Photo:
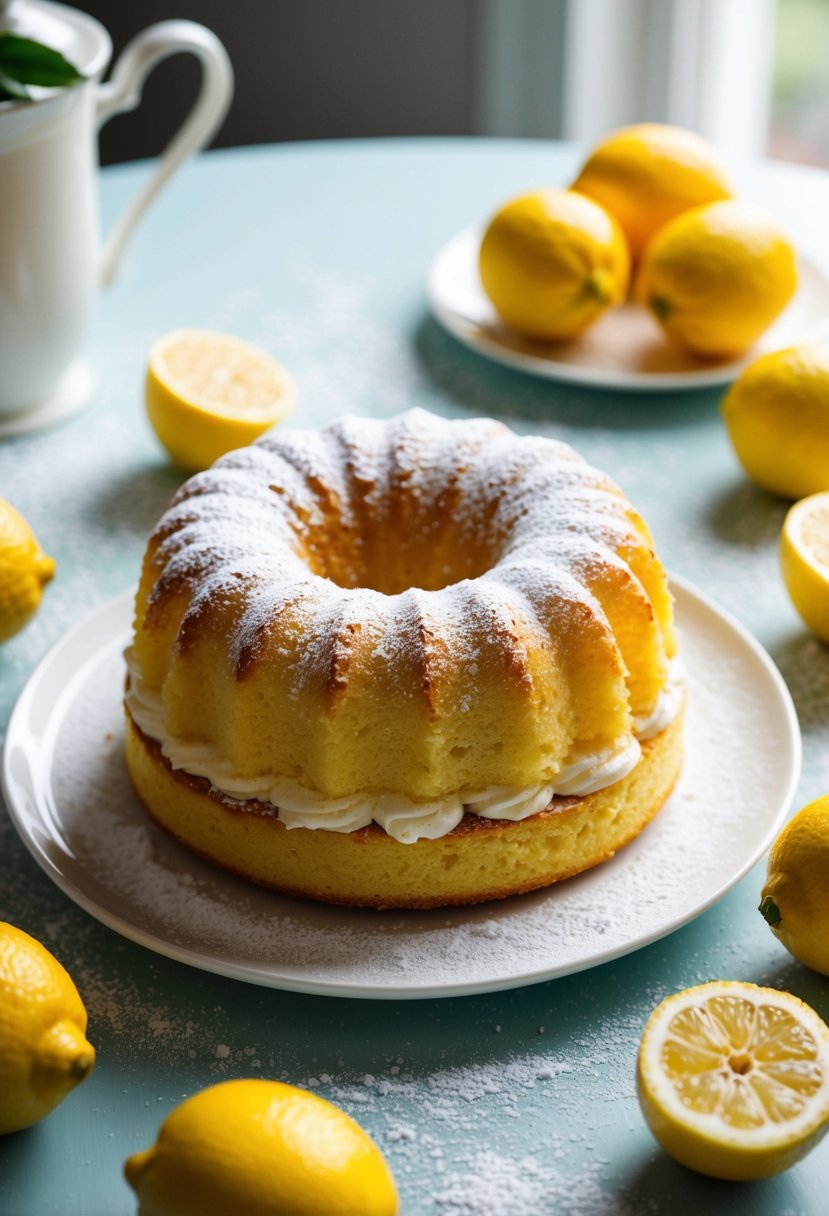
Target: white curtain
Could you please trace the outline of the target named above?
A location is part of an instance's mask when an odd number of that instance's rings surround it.
[[[481,0],[476,127],[481,134],[563,137],[590,143],[617,126],[640,121],[668,122],[698,130],[733,158],[765,154],[768,137],[776,0]]]

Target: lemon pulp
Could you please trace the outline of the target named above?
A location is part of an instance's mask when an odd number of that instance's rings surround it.
[[[779,555],[783,580],[793,604],[804,623],[823,641],[829,642],[829,491],[807,497],[796,504],[788,511],[781,534]]]
[[[155,432],[176,463],[191,473],[208,467],[224,453],[248,444],[285,417],[294,406],[293,382],[283,367],[264,350],[235,336],[200,330],[178,330],[159,338],[150,352],[145,387],[146,411]]]

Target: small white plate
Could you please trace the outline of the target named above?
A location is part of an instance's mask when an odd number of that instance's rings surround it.
[[[517,987],[569,974],[626,954],[675,930],[708,907],[740,879],[768,847],[790,807],[800,769],[800,734],[790,696],[774,665],[749,634],[691,587],[676,581],[677,616],[688,677],[686,760],[679,786],[651,825],[607,864],[544,891],[470,908],[418,913],[386,913],[330,907],[265,891],[198,860],[154,825],[132,792],[122,758],[123,649],[131,631],[132,593],[101,607],[56,645],[31,676],[11,716],[3,755],[3,787],[12,819],[35,860],[68,896],[104,923],[142,945],[200,968],[276,988],[349,997],[402,998],[452,996]]]
[[[534,343],[513,333],[500,322],[479,281],[477,259],[482,230],[475,225],[453,236],[434,258],[427,276],[427,295],[432,314],[452,334],[471,349],[492,360],[541,377],[618,390],[680,390],[728,384],[758,355],[816,335],[829,317],[829,282],[818,268],[806,259],[800,258],[798,290],[790,303],[775,323],[745,356],[738,360],[715,363],[697,361],[672,347],[664,338],[657,323],[644,308],[629,304],[610,310],[577,339],[556,344]]]

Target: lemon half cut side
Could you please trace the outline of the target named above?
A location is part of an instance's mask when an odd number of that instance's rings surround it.
[[[780,540],[780,564],[784,583],[794,606],[807,627],[824,642],[829,642],[829,492],[820,492],[801,500],[790,509],[785,519]]]
[[[148,417],[158,437],[176,463],[189,472],[202,471],[227,452],[250,443],[288,415],[294,407],[293,379],[277,360],[257,346],[238,337],[207,330],[181,329],[164,335],[155,342],[150,351],[145,386],[145,400]]]
[[[638,1094],[643,1114],[658,1142],[675,1160],[703,1174],[726,1180],[754,1180],[770,1176],[794,1165],[820,1140],[829,1126],[829,1029],[816,1012],[790,993],[742,982],[715,981],[671,995],[654,1010],[645,1028],[640,1047],[637,1075]]]

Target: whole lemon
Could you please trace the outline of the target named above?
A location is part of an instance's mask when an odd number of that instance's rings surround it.
[[[0,1134],[17,1131],[30,1126],[51,1112],[70,1091],[89,1074],[94,1064],[95,1051],[86,1039],[87,1014],[74,983],[63,967],[45,947],[23,931],[5,922],[0,922]]]
[[[226,1081],[199,1092],[176,1108],[163,1123],[154,1146],[127,1159],[124,1174],[139,1197],[139,1216],[322,1216],[397,1216],[398,1200],[394,1181],[382,1155],[366,1133],[341,1110],[312,1093],[264,1078]]]
[[[825,795],[804,806],[785,826],[778,835],[769,853],[766,881],[761,894],[760,910],[775,935],[793,956],[805,965],[829,977],[829,795]]]
[[[788,498],[799,499],[829,488],[829,347],[812,344],[801,344],[762,356],[743,371],[724,398],[722,408],[727,430],[737,456],[749,477],[764,489]]]
[[[734,200],[711,203],[680,214],[657,232],[646,247],[636,283],[636,298],[651,310],[670,340],[689,354],[705,357],[732,357],[744,353],[772,323],[792,297],[797,285],[797,263],[795,251],[775,221],[749,204]]]
[[[713,146],[694,132],[665,124],[641,124],[623,128],[608,135],[591,153],[581,169],[572,187],[601,204],[617,219],[626,235],[633,258],[637,260],[652,234],[681,212],[703,204],[731,197],[732,193],[725,171]]]
[[[0,499],[0,643],[4,642],[22,629],[34,615],[41,601],[43,587],[52,578],[55,568],[54,560],[42,552],[29,525],[20,513],[6,501]]]
[[[497,211],[486,228],[479,251],[479,269],[482,286],[505,324],[525,336],[539,340],[561,340],[578,335],[610,307],[624,300],[629,276],[629,255],[624,237],[616,221],[596,203],[572,191],[549,189],[514,198]]]

